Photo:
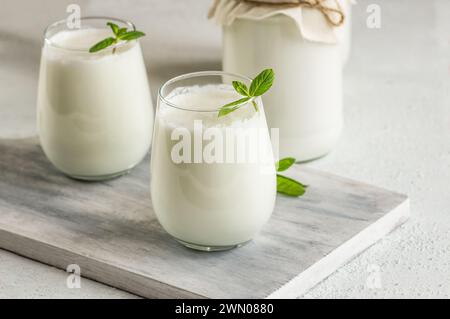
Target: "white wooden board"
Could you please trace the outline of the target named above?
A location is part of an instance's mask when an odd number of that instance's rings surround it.
[[[259,298],[298,297],[358,254],[407,220],[409,213],[409,202],[407,196],[304,167],[291,169],[290,175],[309,185],[307,194],[299,199],[279,196],[273,216],[262,232],[250,243],[240,248],[224,252],[204,253],[187,249],[170,238],[159,225],[152,210],[149,188],[149,157],[128,175],[107,182],[93,183],[75,181],[60,174],[47,161],[35,139],[19,140],[0,140],[0,247],[30,258],[64,269],[70,264],[78,264],[81,268],[81,275],[148,298]]]

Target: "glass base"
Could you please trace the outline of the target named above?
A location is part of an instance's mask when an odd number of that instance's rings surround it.
[[[206,252],[213,252],[230,250],[232,249],[241,247],[245,245],[251,241],[251,240],[242,243],[230,245],[220,246],[208,246],[190,243],[176,238],[173,238],[177,241],[186,247],[194,250]]]
[[[73,179],[84,181],[93,181],[91,182],[98,181],[103,181],[120,177],[121,176],[127,174],[131,171],[131,168],[120,172],[110,174],[95,176],[72,175],[66,174],[69,177]]]

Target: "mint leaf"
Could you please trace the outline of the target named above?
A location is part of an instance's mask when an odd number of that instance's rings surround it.
[[[281,193],[288,196],[297,197],[301,196],[305,193],[306,189],[307,186],[299,182],[285,176],[278,174],[277,175],[277,192]]]
[[[269,90],[273,83],[274,79],[274,71],[271,69],[266,69],[256,76],[252,82],[250,86],[249,92],[250,96],[260,96]]]
[[[284,176],[280,174],[277,174],[277,192],[290,196],[296,197],[301,196],[305,193],[307,186],[291,178]],[[295,162],[295,158],[289,157],[279,160],[276,164],[277,172],[285,171],[291,167]]]
[[[233,81],[232,84],[235,90],[240,94],[244,96],[249,96],[249,94],[247,86],[243,83],[239,81]]]
[[[241,105],[239,104],[242,104],[250,100],[252,98],[250,97],[246,97],[230,103],[229,103],[221,107],[221,108],[219,111],[218,117],[221,117],[230,113],[234,111],[240,107]]]
[[[124,41],[128,41],[136,39],[146,35],[144,32],[138,31],[127,31],[126,27],[121,28],[116,24],[112,22],[107,22],[106,25],[110,27],[115,37],[109,37],[97,43],[90,48],[89,51],[91,53],[97,52],[110,46],[116,43],[120,40]],[[115,53],[116,48],[113,48],[112,52]]]
[[[226,115],[238,109],[239,107],[240,106],[236,106],[232,107],[226,108],[220,110],[219,113],[218,117],[221,117]]]
[[[108,47],[116,42],[116,39],[112,37],[109,37],[99,42],[93,46],[89,49],[89,52],[92,53],[99,51]]]
[[[236,92],[246,97],[247,101],[254,97],[260,96],[269,90],[273,83],[274,79],[274,71],[271,69],[266,69],[256,76],[254,80],[250,83],[250,89],[243,83],[239,81],[233,81],[232,84]],[[230,105],[226,105],[220,109],[218,117],[220,117],[230,113],[238,109],[240,106],[236,107],[226,107]],[[252,103],[257,113],[259,111],[257,103],[253,99]],[[230,103],[233,106],[237,104],[241,104],[243,99]],[[226,112],[224,108],[227,108]]]
[[[277,170],[279,172],[280,172],[284,171],[291,167],[295,162],[296,161],[295,158],[290,157],[279,160],[276,164]]]
[[[146,35],[144,33],[140,31],[130,31],[128,32],[127,32],[118,36],[118,39],[122,40],[127,41],[133,40],[139,38]]]
[[[112,30],[114,34],[115,35],[117,36],[119,29],[118,25],[114,23],[110,22],[107,22],[107,25],[110,26],[110,27]]]
[[[121,28],[120,28],[116,34],[118,36],[122,35],[127,32],[127,28],[125,27]]]

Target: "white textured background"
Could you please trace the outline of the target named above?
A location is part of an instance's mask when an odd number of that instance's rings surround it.
[[[450,0],[360,0],[354,11],[354,39],[351,59],[345,70],[345,129],[340,143],[334,152],[319,161],[307,164],[338,174],[408,194],[411,199],[412,218],[410,222],[371,248],[312,290],[304,297],[380,298],[425,297],[450,297]],[[168,78],[185,72],[220,68],[221,48],[220,29],[205,19],[209,0],[117,0],[113,1],[87,0],[80,1],[56,0],[0,0],[0,137],[23,137],[35,134],[35,99],[42,32],[49,23],[64,17],[67,3],[80,3],[83,15],[110,15],[131,20],[148,35],[143,39],[143,48],[153,92]],[[133,297],[127,293],[84,279],[81,289],[66,289],[66,272],[0,250],[0,297]],[[366,28],[367,4],[380,4],[382,11],[382,29]],[[381,288],[369,289],[366,284],[371,264],[379,268]]]

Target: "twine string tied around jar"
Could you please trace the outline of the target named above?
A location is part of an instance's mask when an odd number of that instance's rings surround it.
[[[288,7],[292,7],[303,6],[305,7],[319,10],[330,24],[336,27],[343,25],[345,21],[345,15],[341,6],[337,0],[333,0],[335,4],[335,8],[327,4],[328,0],[284,0],[277,1],[271,0],[241,0],[239,1],[244,2],[251,3],[257,5],[267,5],[278,6],[282,5]]]

